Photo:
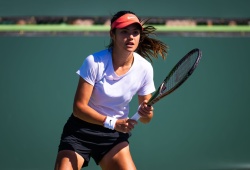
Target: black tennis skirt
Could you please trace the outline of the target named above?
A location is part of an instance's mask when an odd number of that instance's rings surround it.
[[[123,133],[108,129],[102,126],[86,122],[76,117],[72,114],[69,118],[64,126],[62,134],[58,151],[67,150],[71,150],[76,152],[84,158],[84,165],[82,166],[87,166],[89,162],[91,156],[95,161],[98,165],[104,155],[116,145],[124,141],[129,142],[128,139],[131,135],[131,133]]]

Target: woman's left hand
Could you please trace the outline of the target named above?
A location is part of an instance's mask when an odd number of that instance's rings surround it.
[[[141,119],[140,117],[141,122],[146,123],[147,123],[152,119],[153,115],[153,106],[151,106],[147,105],[147,100],[144,100],[141,104],[138,110],[139,115],[140,113]]]

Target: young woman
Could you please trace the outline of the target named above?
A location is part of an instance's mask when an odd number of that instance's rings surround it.
[[[129,104],[133,96],[137,94],[140,107],[139,106],[138,111],[141,116],[140,121],[144,123],[149,123],[153,116],[153,107],[147,106],[147,102],[155,88],[153,80],[153,69],[150,62],[145,59],[151,60],[151,56],[156,58],[160,54],[164,59],[167,54],[167,46],[160,41],[148,36],[155,31],[154,27],[150,26],[143,28],[143,25],[134,13],[129,11],[120,11],[114,15],[111,21],[111,27],[110,32],[111,42],[107,49],[95,53],[87,57],[78,71],[79,77],[79,81],[74,100],[73,112],[66,123],[63,130],[62,134],[55,166],[55,170],[79,170],[83,167],[88,166],[91,157],[104,170],[135,170],[136,168],[130,153],[128,138],[131,136],[131,131],[137,123],[136,121],[128,118],[129,110]]]

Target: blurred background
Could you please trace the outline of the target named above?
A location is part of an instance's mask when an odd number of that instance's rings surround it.
[[[32,1],[0,0],[0,127],[0,165],[2,170],[48,170],[53,169],[61,133],[64,124],[72,112],[72,104],[78,80],[76,72],[87,55],[105,48],[109,43],[109,27],[110,19],[118,10],[130,10],[134,12],[142,19],[150,18],[149,23],[158,27],[156,37],[168,44],[170,50],[166,60],[161,59],[153,60],[153,65],[155,72],[155,85],[158,87],[166,75],[178,60],[193,48],[201,48],[203,55],[200,64],[190,79],[175,92],[155,105],[155,116],[151,123],[146,125],[140,123],[134,130],[130,142],[131,151],[136,165],[139,170],[163,169],[180,170],[250,170],[250,109],[249,105],[250,97],[249,55],[250,41],[250,13],[249,8],[250,0],[231,1],[221,0],[215,2],[194,0],[187,1],[167,0],[143,1],[137,0],[129,1],[109,0],[103,1],[77,0],[73,1],[57,0]],[[135,98],[130,105],[131,117],[135,112],[138,106]],[[90,164],[85,170],[91,170],[100,169],[91,158]]]

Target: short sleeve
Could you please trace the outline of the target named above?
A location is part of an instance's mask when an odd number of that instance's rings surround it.
[[[76,73],[82,77],[83,79],[89,83],[94,86],[96,80],[98,69],[98,65],[95,61],[94,63],[94,57],[95,56],[91,55],[87,57],[84,61],[80,68]]]
[[[147,95],[153,93],[155,91],[155,87],[153,79],[153,69],[152,65],[148,65],[147,68],[144,73],[145,73],[144,77],[142,81],[142,85],[138,92],[138,95]]]

